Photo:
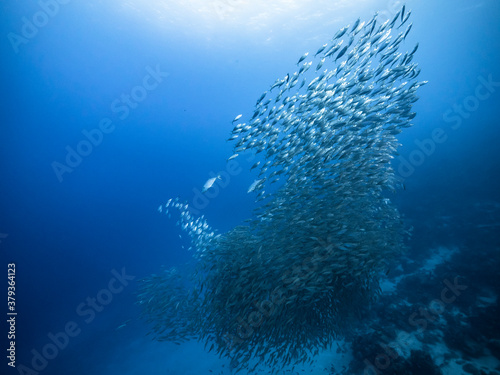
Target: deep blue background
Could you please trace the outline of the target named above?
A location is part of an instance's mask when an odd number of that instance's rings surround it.
[[[360,16],[367,19],[377,10],[387,9],[386,1],[368,1],[360,5],[336,7],[332,2],[287,9],[256,21],[237,9],[241,2],[228,2],[228,14],[221,18],[215,13],[196,18],[192,9],[178,5],[161,9],[159,2],[147,6],[160,9],[161,18],[146,8],[139,12],[121,6],[118,2],[72,2],[61,6],[56,16],[16,53],[8,39],[9,32],[20,34],[24,16],[30,19],[41,8],[37,2],[2,4],[1,43],[0,232],[9,236],[0,239],[0,264],[5,273],[8,261],[17,263],[18,361],[30,365],[32,348],[40,348],[48,342],[47,333],[61,331],[67,321],[78,321],[83,332],[44,371],[55,374],[71,365],[73,374],[84,373],[110,360],[105,351],[127,340],[114,336],[116,326],[137,315],[133,294],[136,283],[132,283],[87,326],[76,312],[75,307],[107,286],[112,270],[124,268],[138,279],[159,270],[161,265],[177,265],[190,257],[180,246],[187,244],[172,220],[158,214],[157,207],[175,195],[190,201],[212,172],[223,171],[232,147],[226,141],[232,127],[231,120],[238,114],[249,115],[257,98],[275,79],[293,71],[298,57],[328,41],[336,30]],[[500,201],[498,108],[500,103],[500,86],[455,131],[443,119],[444,113],[473,93],[483,76],[500,83],[500,27],[500,4],[494,0],[476,2],[447,0],[438,2],[407,1],[407,7],[413,9],[413,29],[405,47],[410,50],[417,41],[421,44],[415,59],[422,69],[420,78],[430,82],[420,90],[415,126],[401,135],[401,156],[407,158],[416,147],[414,142],[429,137],[434,128],[444,128],[448,137],[405,181],[406,189],[395,198],[403,211],[416,223],[430,215],[459,215],[466,202]],[[238,175],[203,211],[212,226],[224,232],[250,216],[254,197],[245,193],[254,176],[246,171]],[[60,183],[50,165],[55,161],[64,163],[66,145],[74,148],[83,138],[82,129],[93,130],[102,118],[111,117],[116,128]],[[111,110],[111,102],[141,83],[148,66],[158,66],[170,75],[122,122]],[[136,326],[138,336],[145,327]]]

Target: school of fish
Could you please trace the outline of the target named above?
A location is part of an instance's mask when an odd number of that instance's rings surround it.
[[[412,26],[408,21],[411,13],[403,7],[393,18],[381,23],[376,15],[368,22],[357,21],[339,30],[331,40],[312,53],[306,53],[297,61],[297,71],[277,80],[258,98],[252,115],[243,123],[241,114],[237,116],[229,140],[234,143],[234,153],[228,160],[237,160],[240,155],[254,155],[253,173],[259,173],[247,191],[256,195],[258,206],[247,225],[238,226],[226,233],[219,233],[210,227],[203,215],[197,218],[180,198],[172,199],[158,209],[171,215],[173,210],[179,212],[179,224],[191,237],[194,262],[190,270],[167,269],[142,281],[138,295],[138,301],[156,339],[179,343],[192,339],[202,340],[208,349],[230,359],[233,370],[252,370],[258,366],[267,366],[274,370],[313,361],[315,354],[331,345],[334,339],[343,334],[358,312],[379,294],[379,277],[387,271],[387,264],[404,251],[404,243],[409,233],[389,197],[400,185],[390,162],[397,153],[399,132],[410,126],[415,114],[412,110],[418,88],[427,82],[417,82],[420,70],[413,60],[418,44],[405,52],[401,51]],[[213,177],[203,187],[207,191],[217,180]]]

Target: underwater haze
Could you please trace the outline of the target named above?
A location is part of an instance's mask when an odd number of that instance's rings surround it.
[[[2,3],[0,169],[0,258],[2,270],[2,374],[38,375],[193,374],[500,374],[500,157],[498,119],[500,104],[500,5],[499,1],[295,0],[85,1],[42,0]]]

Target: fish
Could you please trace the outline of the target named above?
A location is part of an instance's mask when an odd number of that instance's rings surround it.
[[[328,45],[328,43],[326,43],[320,47],[315,54],[314,57],[316,57],[316,56],[324,51]]]
[[[308,52],[307,52],[303,54],[299,59],[296,65],[298,66],[301,62],[305,60],[309,54]]]
[[[115,329],[115,330],[119,330],[125,327],[131,320],[129,318],[128,320],[124,322],[124,323],[120,325],[116,328]]]
[[[358,18],[353,25],[351,29],[351,33],[354,33],[361,21],[361,20],[362,19]]]
[[[349,28],[349,25],[341,29],[336,33],[332,39],[332,40],[336,40],[340,38],[346,33]]]
[[[404,18],[403,17],[401,18],[402,20],[401,24],[397,27],[399,28],[407,22],[411,15],[412,10],[409,10]]]
[[[411,29],[413,24],[411,23],[407,28],[404,34],[402,39],[404,40],[409,33]]]
[[[337,44],[333,46],[328,50],[324,56],[324,57],[328,57],[334,54],[340,47],[343,43],[344,41],[342,40],[337,43]]]
[[[267,94],[267,91],[266,91],[263,93],[262,94],[258,100],[257,99],[256,106],[258,106],[260,104]]]
[[[249,193],[255,190],[256,187],[261,183],[262,179],[257,179],[259,180],[255,180],[249,187],[247,191],[247,193]]]
[[[393,27],[395,23],[400,17],[400,12],[397,12],[393,18],[391,22],[390,22],[388,27],[391,28]]]
[[[221,179],[221,178],[219,174],[218,176],[210,178],[206,181],[203,187],[201,193],[205,192],[212,187],[217,179]]]
[[[348,46],[346,45],[339,53],[335,59],[335,61],[340,58],[346,53]]]
[[[428,81],[418,81],[420,70],[415,60],[419,43],[408,53],[403,42],[412,29],[411,22],[403,33],[392,28],[397,21],[408,22],[411,13],[404,8],[379,25],[376,14],[367,23],[360,19],[336,32],[329,43],[313,48],[318,52],[306,63],[307,53],[298,58],[298,71],[292,74],[279,74],[269,90],[260,95],[247,122],[235,125],[229,136],[234,147],[228,162],[244,152],[252,162],[245,171],[254,179],[247,189],[256,205],[248,219],[222,233],[212,227],[204,216],[195,215],[188,203],[174,197],[161,207],[163,212],[178,217],[178,224],[189,240],[192,261],[186,269],[166,268],[161,272],[147,277],[139,283],[138,298],[142,316],[151,326],[151,333],[156,340],[180,343],[189,340],[200,340],[214,353],[229,360],[233,371],[265,368],[262,372],[276,373],[287,366],[308,365],[319,351],[332,344],[349,329],[349,321],[380,295],[380,279],[390,272],[387,264],[401,256],[410,233],[389,193],[406,188],[397,178],[391,162],[398,154],[398,135],[413,125],[416,114],[412,108],[421,89]],[[206,181],[203,192],[212,187],[219,175]],[[306,73],[314,62],[316,69]]]
[[[353,33],[355,35],[361,31],[366,22],[364,21],[360,23],[359,22],[356,28],[354,28]]]
[[[300,75],[300,74],[304,73],[308,70],[312,63],[313,62],[308,62],[310,63],[304,63],[299,70],[298,74]]]
[[[251,170],[257,167],[260,163],[260,161],[256,162],[251,168]]]
[[[318,71],[323,65],[325,61],[325,58],[324,58],[320,60],[316,68],[316,71]]]

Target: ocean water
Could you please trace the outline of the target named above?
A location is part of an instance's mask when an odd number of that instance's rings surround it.
[[[42,1],[2,3],[1,108],[0,261],[4,274],[3,285],[1,374],[232,374],[230,361],[204,349],[203,344],[193,340],[180,345],[152,340],[136,299],[140,279],[193,260],[188,237],[158,207],[176,196],[189,203],[196,215],[204,215],[212,227],[224,234],[253,215],[255,195],[246,193],[256,174],[245,162],[226,185],[218,182],[209,195],[200,193],[206,180],[228,169],[226,162],[234,145],[228,141],[236,115],[251,117],[256,100],[278,79],[297,70],[296,61],[307,51],[313,53],[341,28],[359,18],[369,21],[377,11],[382,19],[392,18],[404,3],[397,1],[246,1],[242,0],[172,1]],[[413,59],[421,69],[419,79],[429,82],[417,91],[414,125],[397,136],[401,145],[392,165],[405,187],[390,196],[413,232],[405,251],[382,276],[380,297],[360,315],[351,334],[311,358],[315,363],[281,368],[257,367],[255,373],[368,374],[500,374],[500,277],[500,161],[498,109],[500,105],[500,4],[497,0],[435,2],[406,1],[414,25],[402,49],[411,50],[417,41],[420,46]]]

